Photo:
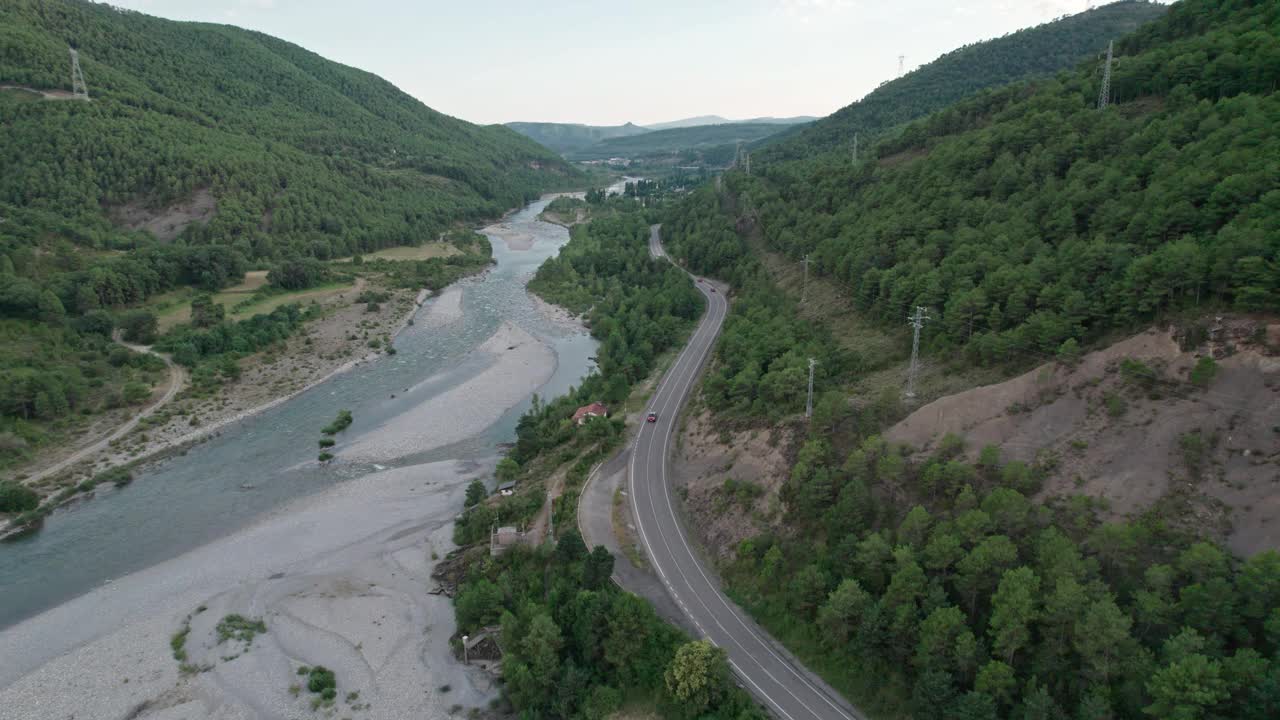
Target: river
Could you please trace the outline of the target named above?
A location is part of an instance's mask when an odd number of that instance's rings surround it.
[[[39,533],[0,545],[0,628],[5,628],[117,578],[160,563],[244,528],[285,504],[380,470],[451,460],[491,464],[505,443],[513,441],[517,419],[531,404],[528,395],[480,433],[426,452],[341,462],[322,467],[315,463],[317,432],[343,407],[351,410],[355,420],[344,436],[368,435],[486,370],[487,359],[477,348],[501,327],[511,324],[542,342],[555,353],[555,369],[536,392],[545,397],[561,394],[593,369],[594,340],[581,328],[554,321],[538,309],[524,286],[537,267],[568,241],[568,230],[536,219],[549,200],[543,198],[504,218],[502,225],[533,238],[529,249],[513,249],[488,227],[496,265],[482,276],[460,282],[462,316],[447,324],[414,322],[395,339],[396,354],[359,366],[269,410],[226,428],[221,434],[181,455],[148,468],[128,487],[53,513]],[[432,300],[417,311],[418,319],[428,315]]]

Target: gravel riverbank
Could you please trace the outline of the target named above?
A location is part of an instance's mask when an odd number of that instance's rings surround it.
[[[443,462],[386,470],[345,483],[280,510],[264,521],[180,557],[120,579],[0,633],[0,720],[40,718],[288,718],[310,713],[311,696],[304,687],[296,696],[289,691],[300,665],[324,665],[336,672],[341,716],[366,718],[447,717],[451,706],[484,707],[496,693],[486,673],[457,663],[447,648],[455,624],[450,599],[427,593],[434,561],[452,548],[449,536],[467,481],[489,469],[477,464]],[[219,643],[214,627],[231,613],[264,620],[268,629],[247,647],[233,639]],[[206,670],[182,674],[170,648],[170,638],[181,629],[192,614],[185,646],[189,663]]]

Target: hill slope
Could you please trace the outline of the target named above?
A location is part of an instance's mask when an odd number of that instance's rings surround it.
[[[121,310],[183,285],[214,291],[239,282],[250,267],[281,270],[272,282],[279,289],[300,290],[329,276],[321,260],[435,239],[458,222],[491,217],[579,176],[557,156],[507,128],[477,126],[437,113],[378,77],[330,61],[272,37],[227,26],[173,22],[77,0],[11,0],[0,5],[0,85],[42,90],[0,89],[0,312],[0,470],[27,457],[90,415],[144,401],[163,364],[125,352],[109,340]],[[205,335],[222,338],[190,349],[206,354],[234,347],[224,366],[233,373],[236,358],[289,336],[303,320],[300,312],[281,312],[236,326],[210,314]],[[68,44],[76,45],[93,101],[53,100],[69,89]],[[463,271],[459,257],[414,265],[437,281]],[[139,319],[139,343],[155,330]],[[465,262],[487,263],[487,246]]]
[[[736,297],[700,395],[709,418],[696,418],[678,446],[698,462],[672,468],[688,489],[690,523],[728,557],[720,572],[734,597],[813,668],[877,716],[927,718],[1262,718],[1276,715],[1280,564],[1274,524],[1280,282],[1280,5],[1267,0],[1185,0],[1117,44],[1113,107],[1097,110],[1100,63],[980,95],[911,125],[854,164],[844,155],[725,174],[722,192],[702,187],[663,220],[668,252],[699,270],[731,277]],[[977,384],[986,364],[1035,372],[1006,383],[925,405],[893,431],[908,409],[902,390],[912,338],[904,318],[919,304],[932,308],[921,335],[921,372]],[[780,292],[770,262],[810,256],[809,277]],[[1202,528],[1240,521],[1235,547],[1254,556],[1236,559]],[[802,421],[810,358],[817,360],[812,418]],[[1112,345],[1107,339],[1154,325],[1161,330]],[[715,532],[756,528],[751,538]],[[920,384],[923,404],[940,394]]]
[[[864,146],[886,130],[943,108],[982,89],[996,87],[1033,76],[1052,74],[1105,50],[1108,40],[1118,38],[1166,12],[1167,6],[1141,0],[1124,0],[994,39],[959,48],[895,80],[889,81],[859,100],[825,118],[762,142],[769,149],[758,157],[762,161],[796,159],[851,144],[856,132]]]
[[[35,210],[74,214],[74,225],[111,236],[104,211],[134,201],[158,208],[190,196],[195,189],[209,186],[221,210],[211,221],[206,243],[267,234],[272,243],[250,242],[246,254],[278,255],[282,245],[306,252],[317,242],[333,246],[333,255],[430,238],[455,219],[497,214],[563,177],[567,170],[555,156],[506,128],[477,126],[437,113],[374,75],[333,63],[303,49],[268,36],[227,26],[173,22],[74,0],[16,0],[0,8],[0,83],[39,88],[69,88],[67,44],[77,45],[93,102],[9,102],[3,109],[7,138],[0,202]]]
[[[752,142],[776,133],[783,129],[785,125],[766,123],[729,123],[716,125],[703,125],[660,130],[638,135],[611,138],[569,153],[568,157],[578,160],[624,157],[632,158],[661,155],[668,155],[684,151],[699,151],[715,148],[724,148],[731,159],[735,144]]]
[[[622,137],[647,133],[649,129],[630,123],[618,126],[592,126],[580,124],[529,122],[509,122],[504,125],[544,146],[562,154],[582,149],[611,138]]]

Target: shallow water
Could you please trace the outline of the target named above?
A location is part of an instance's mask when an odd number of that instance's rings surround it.
[[[287,502],[376,470],[374,464],[336,464],[322,468],[315,463],[319,430],[343,407],[351,410],[355,420],[344,436],[357,436],[484,370],[486,358],[472,351],[506,322],[514,323],[548,344],[556,354],[557,370],[537,392],[544,397],[559,395],[591,371],[596,344],[584,331],[551,322],[536,308],[524,287],[534,270],[569,240],[566,229],[535,219],[549,201],[540,200],[507,217],[503,222],[536,238],[530,250],[512,252],[501,239],[490,236],[497,265],[481,277],[461,282],[463,317],[444,326],[428,327],[422,322],[408,327],[395,339],[396,354],[355,368],[265,412],[228,427],[216,437],[145,471],[131,486],[53,513],[39,533],[0,545],[0,629],[58,604],[117,577],[156,564],[237,530]],[[490,460],[514,437],[515,423],[531,402],[527,397],[483,432],[465,441],[412,456],[379,460],[381,466],[392,467],[445,459]]]

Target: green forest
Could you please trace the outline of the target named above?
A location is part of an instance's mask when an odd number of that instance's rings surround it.
[[[616,136],[568,153],[568,157],[581,160],[590,159],[606,159],[612,157],[645,158],[650,157],[665,157],[684,153],[703,152],[715,150],[721,154],[720,148],[728,146],[732,160],[732,150],[737,143],[751,143],[787,129],[788,125],[773,123],[726,123],[667,129],[634,135]]]
[[[437,113],[376,76],[334,63],[276,38],[223,25],[174,22],[81,0],[16,0],[0,6],[0,84],[50,91],[70,90],[68,45],[77,48],[92,101],[46,100],[24,89],[0,90],[0,120],[6,139],[0,150],[0,307],[6,340],[0,380],[0,468],[25,460],[71,418],[126,404],[155,373],[124,362],[109,335],[129,309],[164,291],[187,286],[210,292],[239,282],[248,269],[271,269],[273,287],[295,290],[323,281],[326,261],[392,246],[431,242],[459,224],[497,216],[549,189],[577,182],[581,176],[553,153],[503,126],[480,127]],[[297,311],[282,311],[241,327],[186,328],[164,342],[187,362],[229,348],[248,353],[290,333],[303,318]],[[489,260],[486,252],[402,265],[394,270],[395,282],[435,288]],[[162,240],[139,228],[143,219],[170,216],[177,225]],[[203,199],[212,212],[194,222],[171,208]]]
[[[1108,40],[1118,38],[1159,17],[1168,7],[1143,0],[1122,0],[997,38],[956,49],[894,80],[887,81],[861,99],[814,123],[795,127],[756,144],[764,147],[756,158],[764,163],[801,159],[838,149],[846,156],[851,152],[855,132],[864,146],[905,123],[925,116],[981,91],[1038,76],[1047,76],[1104,53]]]
[[[658,617],[647,601],[620,589],[609,579],[615,558],[601,545],[589,553],[576,529],[563,532],[553,551],[548,544],[534,550],[518,548],[493,559],[487,557],[470,565],[456,597],[459,633],[472,633],[485,626],[499,625],[504,653],[502,663],[505,696],[522,718],[579,718],[597,720],[611,716],[626,704],[643,703],[656,708],[661,717],[677,719],[762,720],[766,717],[743,690],[733,683],[724,651],[704,641],[696,642]]]
[[[544,402],[538,398],[518,422],[516,445],[497,467],[498,482],[517,481],[517,494],[484,502],[484,485],[469,487],[465,512],[455,525],[455,541],[461,545],[480,544],[465,555],[455,604],[459,633],[472,633],[487,626],[500,625],[505,699],[525,718],[604,718],[628,704],[655,708],[663,717],[749,720],[765,717],[747,694],[732,682],[725,653],[704,642],[696,642],[658,617],[647,602],[610,582],[614,559],[602,545],[589,552],[574,525],[578,493],[592,465],[602,460],[623,440],[621,418],[596,419],[583,426],[574,425],[571,414],[581,405],[601,400],[617,412],[638,382],[651,374],[660,355],[680,343],[705,303],[685,273],[648,254],[649,225],[634,192],[625,197],[589,193],[590,224],[574,226],[569,243],[539,268],[529,288],[549,301],[586,315],[593,335],[600,340],[597,370],[564,395]],[[526,524],[545,503],[545,478],[566,467],[566,485],[555,506],[554,525],[562,529],[555,545],[513,549],[493,559],[488,554],[489,531],[497,524]]]
[[[771,285],[751,242],[797,259],[809,254],[812,269],[850,289],[850,311],[889,328],[902,327],[909,307],[927,305],[936,317],[924,342],[932,353],[962,362],[1013,367],[1178,312],[1280,309],[1280,176],[1276,92],[1280,77],[1280,7],[1267,2],[1188,0],[1116,44],[1112,107],[1098,111],[1099,64],[979,95],[885,137],[856,165],[830,154],[757,164],[753,176],[728,173],[721,193],[704,186],[664,214],[664,235],[672,255],[735,286],[735,299],[700,397],[722,422],[757,427],[797,413],[804,358],[820,358],[814,419],[795,449],[776,532],[748,539],[721,568],[731,594],[814,669],[874,716],[955,719],[1268,718],[1280,715],[1280,554],[1269,550],[1243,560],[1152,510],[1123,521],[1105,522],[1099,501],[1083,496],[1031,501],[1060,459],[1041,452],[1033,462],[1006,460],[997,447],[967,448],[962,437],[948,436],[929,457],[887,442],[878,435],[904,413],[898,395],[861,399],[855,410],[838,387],[867,370],[869,359],[832,341],[824,324],[801,320],[794,299]],[[1194,471],[1196,437],[1182,446],[1188,473]],[[1142,367],[1121,370],[1140,386]]]
[[[795,259],[810,255],[812,269],[848,287],[857,310],[888,325],[899,325],[915,305],[931,308],[937,320],[926,340],[933,352],[962,352],[975,363],[999,363],[1020,352],[1052,354],[1065,342],[1089,340],[1114,327],[1132,327],[1167,312],[1216,306],[1251,311],[1276,309],[1280,300],[1280,146],[1273,119],[1280,115],[1280,9],[1272,3],[1188,1],[1174,6],[1166,17],[1118,44],[1112,85],[1116,104],[1099,111],[1097,66],[984,94],[938,113],[879,144],[856,167],[846,158],[819,155],[815,160],[763,165],[751,178],[732,173],[726,180],[770,247]]]

